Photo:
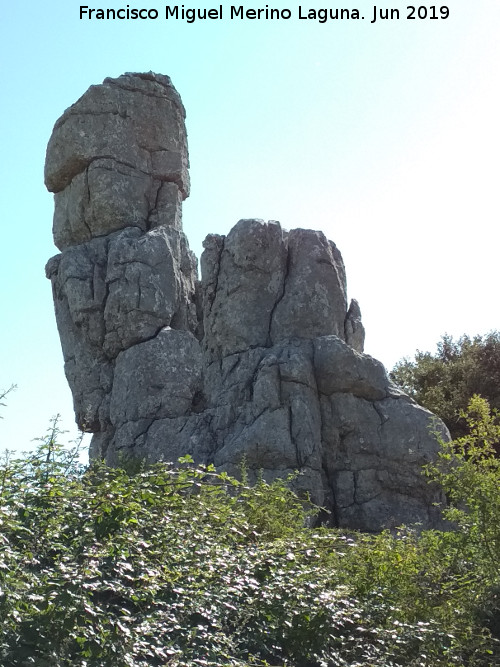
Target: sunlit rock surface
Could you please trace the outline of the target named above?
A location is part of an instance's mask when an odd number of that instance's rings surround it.
[[[182,201],[189,193],[188,156],[183,103],[166,75],[148,74],[127,74],[92,87],[57,121],[48,145],[45,172],[46,185],[55,195],[53,238],[61,253],[48,261],[46,272],[52,283],[57,322],[78,425],[83,430],[94,433],[90,455],[117,465],[123,456],[172,461],[189,452],[197,461],[237,474],[243,457],[252,476],[262,470],[267,480],[299,470],[295,488],[326,508],[331,524],[369,530],[416,522],[432,527],[438,520],[438,492],[422,477],[421,466],[434,458],[439,447],[434,431],[447,435],[444,425],[434,417],[391,384],[381,363],[363,353],[364,333],[358,302],[348,302],[345,269],[339,249],[320,232],[306,229],[284,230],[276,221],[240,220],[226,236],[207,235],[201,260],[201,282],[197,277],[197,264],[182,230]]]

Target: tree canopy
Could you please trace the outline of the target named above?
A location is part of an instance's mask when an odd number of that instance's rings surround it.
[[[445,334],[438,344],[436,353],[417,351],[413,360],[406,358],[398,362],[390,374],[391,378],[419,403],[441,417],[449,429],[453,439],[467,434],[467,423],[463,415],[473,395],[479,395],[488,400],[491,408],[500,409],[500,333],[495,331],[486,335],[470,337],[465,335],[456,340]]]

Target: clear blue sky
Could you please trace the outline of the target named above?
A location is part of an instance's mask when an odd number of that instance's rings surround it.
[[[500,110],[500,3],[496,0],[451,0],[448,20],[406,20],[406,4],[396,0],[380,6],[401,9],[401,20],[371,22],[374,4],[353,0],[366,20],[318,21],[297,19],[299,1],[268,2],[270,7],[289,8],[294,16],[288,21],[249,21],[229,20],[188,23],[163,19],[164,5],[155,0],[127,4],[159,9],[158,21],[80,21],[79,4],[73,0],[3,2],[0,21],[1,104],[0,215],[2,226],[0,361],[0,389],[17,382],[18,388],[0,414],[0,449],[27,449],[32,438],[43,434],[52,415],[61,412],[64,426],[76,434],[53,312],[50,284],[44,277],[44,262],[56,252],[51,236],[53,200],[42,184],[45,150],[54,122],[90,85],[127,71],[155,71],[170,75],[186,106],[193,192],[184,207],[184,228],[198,257],[203,239],[209,232],[226,233],[240,217],[279,219],[284,227],[319,228],[341,248],[347,268],[349,296],[359,299],[367,332],[366,351],[389,366],[418,349],[433,349],[442,334],[483,333],[500,327],[498,290]],[[126,7],[126,1],[97,2],[90,7]],[[210,8],[219,4],[185,2],[185,7]],[[244,7],[266,7],[253,1]],[[315,4],[302,3],[303,12]]]

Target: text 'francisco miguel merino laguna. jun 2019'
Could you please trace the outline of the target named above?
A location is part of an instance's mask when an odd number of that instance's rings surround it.
[[[214,7],[194,8],[183,5],[167,5],[161,8],[152,8],[136,7],[129,4],[123,7],[102,9],[83,5],[79,7],[79,19],[84,20],[156,20],[184,21],[189,24],[201,21],[227,20],[236,21],[286,21],[292,19],[315,21],[323,24],[330,21],[347,20],[368,21],[373,24],[384,20],[414,20],[418,21],[447,19],[450,15],[449,7],[444,5],[409,5],[402,7],[383,7],[375,5],[360,8],[320,8],[301,5],[288,8],[274,8],[267,5],[261,8],[248,8],[243,5],[219,5]]]

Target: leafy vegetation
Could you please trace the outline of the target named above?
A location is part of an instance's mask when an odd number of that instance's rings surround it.
[[[419,403],[441,417],[448,427],[453,438],[459,438],[467,434],[467,423],[463,415],[472,396],[476,394],[488,400],[492,408],[500,409],[500,333],[496,331],[484,336],[471,337],[464,335],[455,341],[451,336],[445,335],[438,344],[436,354],[417,351],[414,360],[404,359],[397,364],[390,374],[391,378]]]
[[[10,392],[14,391],[17,387],[13,384],[6,390],[4,390],[0,391],[0,407],[4,407],[5,403],[2,402],[7,396]],[[4,419],[2,415],[0,415],[0,419]]]
[[[374,536],[309,526],[316,510],[291,492],[286,481],[258,482],[253,488],[213,469],[196,467],[187,456],[176,469],[165,463],[131,470],[111,469],[98,462],[85,469],[78,463],[78,451],[60,446],[57,420],[35,452],[17,459],[6,456],[0,468],[0,664],[4,667],[55,667],[254,666],[293,667],[490,666],[500,663],[499,629],[500,463],[492,456],[491,443],[499,439],[500,425],[486,403],[477,397],[471,405],[470,436],[444,446],[440,459],[426,470],[431,480],[441,483],[452,503],[446,514],[457,530],[444,532],[403,529]]]

